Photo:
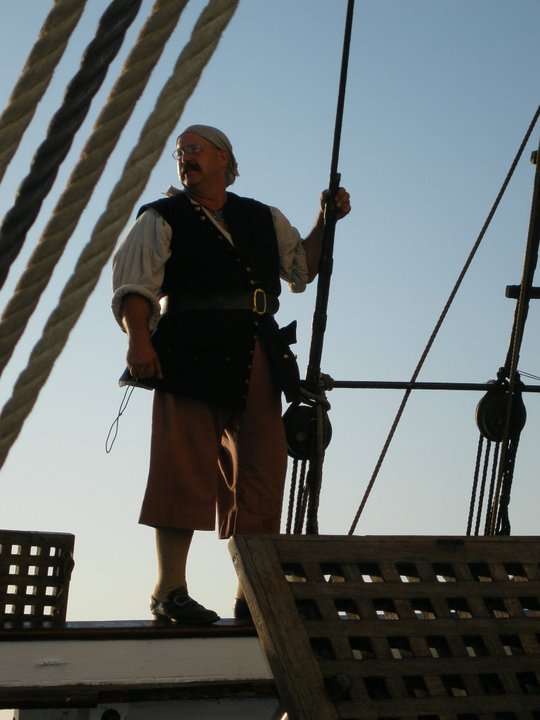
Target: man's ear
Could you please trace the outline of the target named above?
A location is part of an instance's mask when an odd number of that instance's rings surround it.
[[[228,164],[229,160],[229,154],[227,150],[225,149],[221,149],[221,147],[218,151],[221,163],[224,168],[226,168]]]

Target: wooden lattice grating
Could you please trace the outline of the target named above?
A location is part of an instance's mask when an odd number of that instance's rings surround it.
[[[60,622],[65,620],[70,580],[73,563],[74,536],[66,533],[53,533],[22,531],[0,530],[0,620],[4,628],[19,625],[23,622],[39,623],[45,621]]]
[[[540,720],[540,538],[337,537],[333,536],[237,536],[231,540],[231,553],[284,704],[291,720],[382,719],[421,718],[425,720]]]

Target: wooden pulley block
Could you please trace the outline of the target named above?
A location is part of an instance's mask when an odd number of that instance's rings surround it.
[[[315,455],[317,443],[317,410],[316,406],[303,405],[294,403],[285,412],[283,418],[289,455],[293,458],[299,460],[309,460]],[[327,411],[323,407],[323,439],[324,449],[328,447],[332,434],[332,429]]]
[[[494,385],[493,389],[489,390],[479,402],[476,409],[476,420],[480,433],[487,439],[494,442],[500,442],[504,439],[504,435],[508,404],[510,397],[507,385]],[[512,410],[509,431],[509,438],[517,437],[525,425],[526,419],[526,409],[520,392],[515,392],[512,401]]]

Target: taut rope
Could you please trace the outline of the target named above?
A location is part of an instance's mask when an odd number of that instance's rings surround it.
[[[444,307],[411,378],[409,387],[405,392],[380,455],[348,534],[353,534],[378,476],[381,467],[396,431],[412,391],[412,386],[416,381],[440,329],[465,276],[477,252],[510,181],[540,115],[540,105],[536,111],[519,148],[484,224]]]
[[[129,55],[87,142],[44,231],[0,319],[0,376],[7,364],[50,278],[51,274],[74,230],[82,212],[86,206],[112,152],[147,83],[168,39],[176,26],[181,13],[187,4],[187,0],[157,0],[148,19],[142,28],[136,43]]]
[[[51,121],[46,138],[35,153],[29,173],[20,185],[15,203],[5,216],[0,229],[0,288],[4,283],[11,265],[21,250],[28,231],[36,218],[43,202],[53,184],[61,164],[69,151],[76,133],[85,119],[93,98],[101,86],[109,66],[121,47],[126,32],[140,8],[141,0],[113,0],[101,18],[94,39],[86,50],[79,70],[68,85],[63,103]]]
[[[505,362],[504,371],[509,379],[505,422],[497,482],[491,508],[487,534],[510,535],[510,523],[508,510],[512,485],[514,468],[521,427],[514,428],[514,417],[522,405],[521,386],[518,370],[519,360],[525,325],[530,303],[530,294],[537,264],[540,245],[540,146],[534,155],[536,168],[532,203],[528,236],[518,300],[515,312],[510,344]]]
[[[113,251],[119,235],[127,223],[137,200],[143,191],[148,179],[180,117],[187,102],[237,7],[239,0],[210,0],[195,25],[190,40],[180,54],[169,79],[163,88],[124,167],[121,178],[114,187],[105,210],[96,223],[89,242],[82,252],[74,270],[63,291],[58,304],[50,316],[40,339],[35,345],[26,368],[19,376],[11,396],[0,414],[0,466],[2,466],[54,365],[99,278],[100,273]]]
[[[303,399],[311,405],[313,410],[313,422],[308,423],[313,427],[305,429],[313,439],[308,473],[303,466],[301,475],[306,481],[297,487],[297,506],[294,533],[299,534],[302,528],[305,512],[307,511],[306,533],[311,534],[318,534],[318,510],[326,445],[325,440],[326,431],[329,426],[326,411],[329,407],[325,394],[324,382],[321,377],[321,360],[327,320],[327,310],[333,263],[333,252],[336,220],[335,195],[339,187],[340,177],[338,166],[352,28],[354,8],[354,0],[348,0],[345,25],[331,164],[328,194],[324,210],[324,231],[319,269],[316,300],[312,326],[312,337],[303,395]],[[298,417],[306,417],[305,406],[297,404],[291,406],[285,415],[285,423],[295,424]],[[293,510],[291,504],[287,526],[291,527]],[[304,464],[308,461],[303,459]]]
[[[38,104],[49,85],[55,69],[64,51],[70,37],[84,9],[86,0],[56,0],[53,8],[47,17],[40,31],[40,35],[29,56],[9,99],[7,106],[0,117],[0,180],[2,179],[9,164],[19,145],[20,141],[33,117]]]

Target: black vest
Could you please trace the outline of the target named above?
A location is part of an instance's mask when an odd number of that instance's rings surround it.
[[[288,344],[295,341],[293,328],[280,329],[271,315],[259,315],[250,310],[213,309],[175,311],[175,297],[182,292],[217,294],[221,292],[242,294],[260,288],[276,297],[280,293],[279,254],[270,208],[256,201],[228,193],[223,215],[234,242],[234,247],[210,220],[200,206],[192,204],[186,194],[182,193],[143,206],[138,213],[153,207],[172,228],[171,255],[166,264],[162,292],[169,297],[169,310],[161,319],[153,337],[154,345],[160,357],[164,378],[153,385],[166,391],[233,408],[243,408],[247,394],[255,340],[259,337],[265,346],[274,383],[291,400],[296,399],[299,385],[298,367]]]

